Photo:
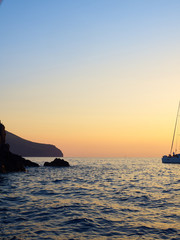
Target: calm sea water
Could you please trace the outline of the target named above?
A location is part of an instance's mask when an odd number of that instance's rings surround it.
[[[29,168],[26,173],[22,173],[0,174],[0,239],[40,239],[173,239],[171,240],[180,239],[180,165],[162,164],[161,159],[149,158],[143,159],[131,158],[122,159],[108,158],[104,159],[96,158],[67,158],[72,167],[68,168],[50,168],[52,167]],[[38,158],[28,158],[41,164],[46,161],[54,159]]]

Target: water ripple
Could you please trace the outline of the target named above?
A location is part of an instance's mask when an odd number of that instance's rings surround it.
[[[29,168],[27,173],[13,173],[5,175],[0,175],[0,238],[5,240],[16,239],[30,240],[35,239],[135,239],[169,239],[174,240],[180,239],[180,203],[179,199],[180,187],[180,166],[172,165],[165,165],[161,164],[160,159],[92,159],[67,159],[70,163],[72,167],[63,169],[38,167],[38,169],[34,168]]]

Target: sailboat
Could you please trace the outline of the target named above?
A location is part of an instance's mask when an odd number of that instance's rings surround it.
[[[162,163],[172,163],[177,164],[179,163],[180,165],[180,153],[176,153],[177,152],[177,148],[175,151],[175,152],[174,151],[172,155],[172,152],[174,148],[174,142],[175,138],[177,135],[177,128],[179,115],[180,107],[180,101],[179,104],[176,118],[174,130],[172,142],[171,146],[170,153],[169,155],[164,155],[162,158]]]

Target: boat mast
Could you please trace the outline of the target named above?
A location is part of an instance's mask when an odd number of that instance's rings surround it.
[[[179,114],[180,106],[180,102],[179,100],[179,104],[177,113],[175,125],[174,132],[173,136],[172,143],[170,151],[170,155],[172,152],[172,150],[173,148],[175,135],[177,126],[177,122]]]

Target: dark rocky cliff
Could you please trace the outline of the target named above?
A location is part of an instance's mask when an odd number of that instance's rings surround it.
[[[6,133],[5,128],[3,124],[2,125],[0,120],[0,146],[4,145],[5,143]]]
[[[26,171],[25,167],[36,167],[40,166],[36,163],[25,159],[19,155],[12,153],[9,149],[10,145],[6,143],[6,135],[5,126],[0,122],[0,173],[6,173],[13,172]]]
[[[53,145],[49,144],[45,144],[32,142],[19,137],[7,131],[6,132],[6,144],[7,142],[10,146],[10,151],[14,153],[22,156],[31,157],[63,157],[63,155],[62,151],[57,148]]]

